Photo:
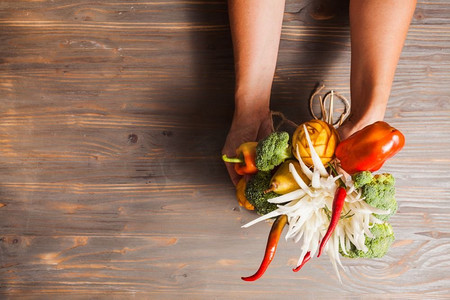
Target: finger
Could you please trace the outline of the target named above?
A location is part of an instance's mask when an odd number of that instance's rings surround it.
[[[266,137],[272,133],[273,132],[274,132],[273,122],[272,118],[268,118],[264,120],[263,121],[260,125],[258,132],[258,134],[257,139],[260,140]]]
[[[341,141],[342,141],[346,139],[348,137],[353,133],[353,129],[349,123],[345,123],[337,129]]]
[[[237,186],[238,183],[241,177],[242,176],[240,176],[236,174],[237,175],[229,175],[234,177],[231,177],[232,183],[233,181],[234,186]]]
[[[225,165],[226,167],[231,180],[235,186],[236,186],[239,181],[241,177],[241,176],[236,173],[234,167],[234,165],[230,163],[225,163]]]

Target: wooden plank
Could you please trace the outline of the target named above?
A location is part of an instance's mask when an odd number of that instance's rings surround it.
[[[386,164],[382,170],[396,175],[399,212],[392,219],[397,241],[386,257],[375,260],[344,260],[343,285],[339,283],[327,257],[315,259],[298,274],[291,271],[301,253],[298,245],[281,241],[276,258],[262,280],[251,284],[241,281],[240,277],[252,273],[260,262],[269,227],[267,223],[245,229],[239,227],[257,216],[237,206],[232,187],[220,158],[220,153],[231,119],[233,107],[233,60],[226,1],[69,1],[19,1],[5,0],[0,2],[0,243],[0,299],[83,299],[90,298],[195,299],[352,298],[396,298],[415,299],[448,297],[450,253],[450,117],[450,29],[448,22],[450,6],[447,0],[419,1],[397,71],[386,119],[405,133],[407,140],[406,148]],[[340,1],[295,1],[287,0],[280,49],[272,96],[272,108],[298,123],[308,120],[307,100],[318,80],[349,97],[350,48],[347,3]]]

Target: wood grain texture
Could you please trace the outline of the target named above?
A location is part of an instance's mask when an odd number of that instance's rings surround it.
[[[244,230],[239,227],[254,218],[255,214],[239,208],[234,198],[234,191],[219,156],[231,119],[233,108],[233,60],[226,1],[90,1],[2,0],[0,7],[0,299],[195,299],[319,299],[337,298],[442,299],[450,297],[450,59],[450,4],[446,0],[419,1],[397,71],[386,119],[405,133],[407,140],[406,148],[382,168],[396,175],[399,212],[392,219],[397,241],[386,257],[375,260],[344,260],[343,286],[339,283],[326,256],[309,263],[299,274],[291,271],[300,253],[297,245],[281,241],[274,261],[262,280],[252,283],[242,282],[239,277],[252,273],[260,261],[270,224],[262,224]],[[319,80],[348,97],[350,49],[347,4],[343,1],[299,1],[287,0],[278,64],[273,87],[272,107],[298,123],[308,120],[307,100]]]

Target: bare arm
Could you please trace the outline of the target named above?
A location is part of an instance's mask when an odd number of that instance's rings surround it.
[[[389,97],[396,68],[416,4],[416,0],[350,0],[351,59],[351,94],[352,106],[350,119],[340,129],[341,137],[343,138],[371,123],[383,119]]]
[[[230,156],[234,156],[234,151],[242,142],[255,141],[267,135],[273,129],[269,106],[271,89],[278,51],[284,7],[285,1],[261,0],[229,0],[229,15],[234,49],[236,81],[235,98],[235,111],[232,124],[222,152]],[[415,6],[416,0],[350,0],[351,44],[352,51],[351,64],[351,87],[352,107],[351,116],[339,130],[342,139],[354,132],[371,123],[384,118],[386,108],[396,68]],[[227,164],[228,171],[232,180],[236,184],[239,179],[232,166]]]
[[[255,141],[268,135],[273,129],[269,106],[272,83],[275,70],[281,32],[284,8],[284,1],[264,0],[229,0],[229,13],[234,52],[236,81],[235,94],[235,110],[232,124],[222,152],[230,156],[235,155],[234,151],[242,142]],[[227,168],[234,185],[240,179],[231,165],[227,163]]]

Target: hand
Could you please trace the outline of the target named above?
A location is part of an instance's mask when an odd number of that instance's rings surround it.
[[[346,120],[341,126],[339,126],[337,130],[341,141],[345,140],[347,138],[355,132],[359,130],[355,126],[350,120]]]
[[[230,157],[234,157],[236,154],[236,150],[241,144],[245,142],[258,141],[264,138],[274,131],[272,119],[270,111],[265,111],[260,113],[250,112],[245,113],[241,112],[235,112],[230,130],[227,136],[224,146],[222,150],[222,154],[225,154]],[[236,173],[233,164],[229,163],[225,163],[230,177],[234,185],[236,186],[241,176]]]
[[[381,121],[383,118],[379,116],[374,115],[369,117],[364,120],[355,121],[351,115],[337,130],[341,141],[344,140],[350,136],[354,133],[375,122],[377,121]]]

